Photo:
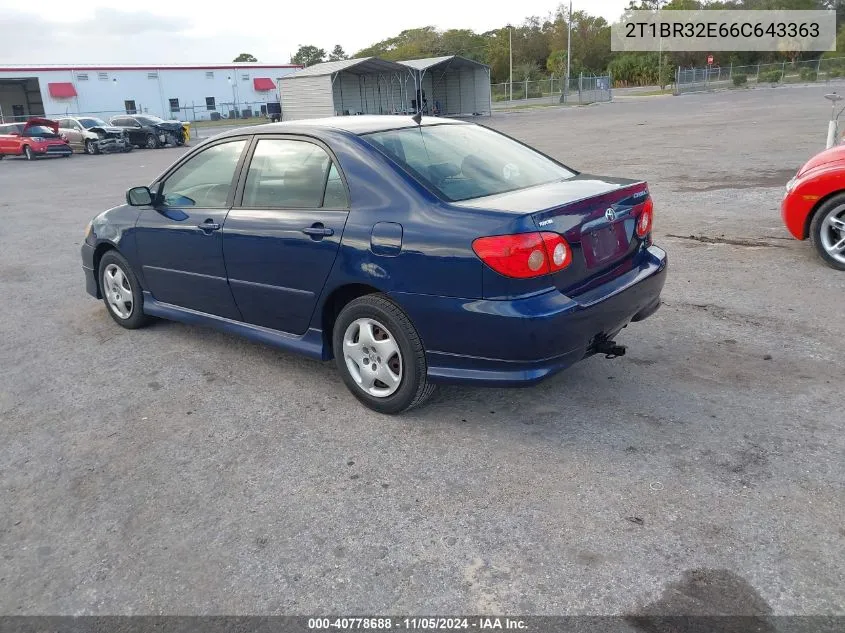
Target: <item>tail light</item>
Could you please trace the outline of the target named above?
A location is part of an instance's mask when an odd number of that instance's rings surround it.
[[[642,239],[646,237],[651,232],[653,225],[653,202],[650,197],[644,204],[637,221],[636,230],[637,236]]]
[[[551,232],[533,232],[529,233],[483,237],[476,239],[471,246],[480,259],[498,273],[513,278],[531,278],[544,275],[564,269],[572,262],[572,254],[570,246],[561,235]]]

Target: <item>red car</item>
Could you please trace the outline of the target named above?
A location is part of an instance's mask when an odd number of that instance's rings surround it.
[[[845,146],[836,146],[818,154],[805,163],[787,185],[781,206],[782,218],[789,232],[799,240],[810,239],[822,259],[830,266],[839,270],[845,270]]]
[[[73,153],[71,147],[59,133],[58,122],[41,118],[31,118],[25,123],[16,123],[4,125],[0,125],[0,160],[6,155],[19,156],[25,156],[28,161],[41,156],[69,156]]]

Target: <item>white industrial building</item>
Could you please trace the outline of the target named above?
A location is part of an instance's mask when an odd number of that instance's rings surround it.
[[[423,109],[426,113],[447,116],[464,116],[492,113],[490,74],[489,66],[458,56],[443,57],[394,62],[372,57],[320,63],[283,77],[280,82],[280,94],[283,120],[359,114],[395,114],[413,112]]]
[[[90,114],[106,119],[117,114],[146,113],[166,119],[176,118],[187,121],[231,117],[237,112],[239,117],[252,116],[266,112],[266,103],[279,102],[279,85],[282,78],[303,67],[289,64],[231,63],[223,65],[127,65],[101,66],[87,65],[65,66],[0,66],[0,121],[23,120],[30,116],[56,117],[71,114]]]

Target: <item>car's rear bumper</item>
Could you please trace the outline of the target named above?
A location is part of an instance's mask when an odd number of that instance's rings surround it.
[[[603,339],[609,340],[630,323],[645,319],[657,310],[667,271],[667,256],[662,249],[652,246],[643,253],[639,265],[612,280],[573,299],[555,291],[510,301],[483,300],[437,297],[400,293],[392,295],[406,310],[419,331],[427,350],[428,375],[432,382],[504,386],[520,386],[535,383],[596,352],[595,343]]]

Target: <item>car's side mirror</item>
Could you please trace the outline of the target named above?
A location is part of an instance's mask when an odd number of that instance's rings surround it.
[[[131,206],[151,206],[153,203],[153,196],[149,188],[145,186],[140,186],[138,187],[134,187],[129,189],[126,194],[126,201]]]

